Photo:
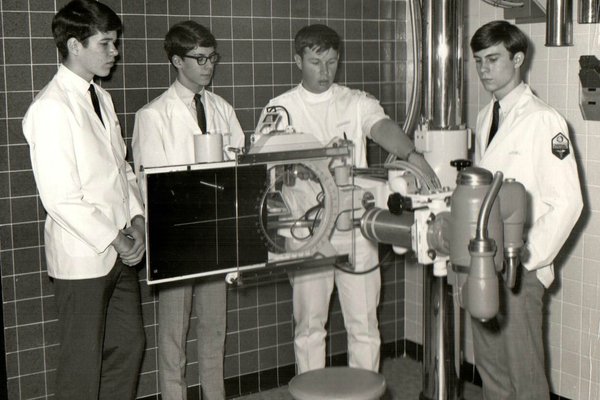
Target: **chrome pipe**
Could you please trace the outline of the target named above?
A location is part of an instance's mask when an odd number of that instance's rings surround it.
[[[573,46],[572,7],[572,0],[547,0],[546,17],[546,46],[551,47]]]
[[[449,130],[460,129],[463,122],[463,85],[462,81],[463,73],[462,27],[463,15],[463,0],[434,0],[423,1],[423,83],[422,122],[424,126],[431,130]]]
[[[595,23],[600,22],[600,0],[579,0],[578,5],[578,23],[582,24]]]

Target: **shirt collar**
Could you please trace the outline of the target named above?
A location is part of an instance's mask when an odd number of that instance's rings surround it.
[[[194,102],[194,97],[196,93],[195,93],[182,84],[177,78],[174,83],[175,92],[178,96],[185,104],[189,104]],[[203,97],[205,92],[204,87],[199,93]]]
[[[72,71],[67,67],[63,64],[61,64],[57,72],[57,76],[61,77],[66,83],[76,91],[82,95],[86,95],[88,91],[91,84],[93,84],[93,80],[91,81],[87,81]]]
[[[526,89],[526,83],[522,82],[512,90],[503,98],[499,101],[500,105],[500,113],[503,115],[507,115],[517,102]],[[494,101],[496,100],[494,97]]]
[[[300,92],[302,97],[309,103],[315,104],[329,100],[332,96],[334,84],[324,92],[319,94],[311,92],[304,88],[305,87],[300,83]]]

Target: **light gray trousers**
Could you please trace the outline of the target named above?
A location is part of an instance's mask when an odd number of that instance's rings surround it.
[[[226,282],[220,277],[207,280],[199,280],[192,283],[180,282],[165,285],[159,289],[159,319],[158,342],[159,382],[163,400],[187,400],[186,367],[186,342],[193,302],[197,317],[196,328],[199,379],[201,386],[203,400],[225,400],[223,369],[224,345],[226,330]]]

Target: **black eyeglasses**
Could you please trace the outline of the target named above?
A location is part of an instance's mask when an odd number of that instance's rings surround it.
[[[212,64],[216,64],[219,61],[220,57],[219,53],[214,52],[208,56],[200,55],[197,56],[187,55],[182,56],[185,58],[191,58],[196,60],[199,66],[200,65],[205,65],[209,59]]]

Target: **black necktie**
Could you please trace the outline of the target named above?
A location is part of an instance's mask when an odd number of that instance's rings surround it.
[[[94,109],[96,113],[103,125],[104,125],[103,121],[100,107],[98,98],[93,85],[90,85],[89,89]]]
[[[494,103],[493,108],[493,114],[488,141],[488,145],[490,144],[494,137],[498,129],[499,121],[499,115],[500,105],[498,100],[497,99]]]
[[[206,117],[204,107],[201,101],[201,96],[200,94],[196,94],[195,93],[194,98],[196,109],[197,114],[198,124],[203,134],[207,134],[206,127]]]

